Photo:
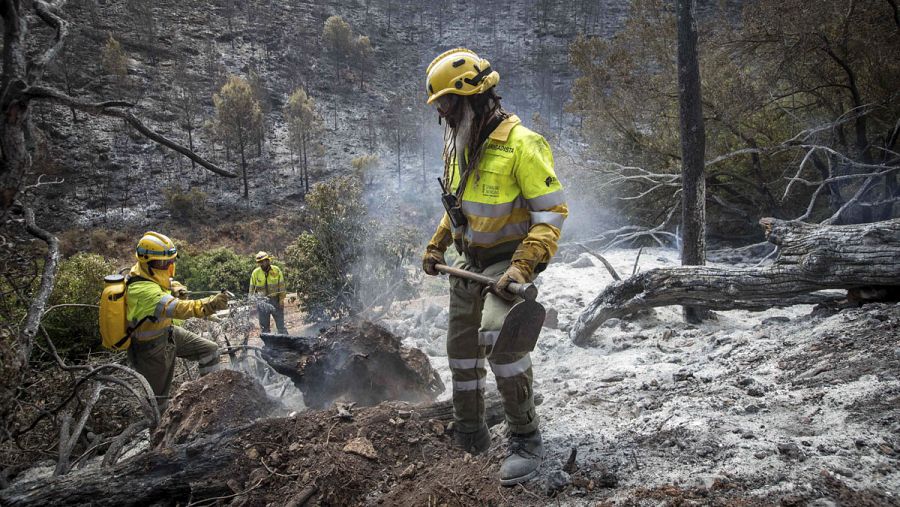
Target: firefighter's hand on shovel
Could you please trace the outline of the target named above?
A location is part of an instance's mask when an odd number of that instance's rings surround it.
[[[485,275],[451,267],[441,264],[436,264],[434,269],[439,272],[479,283],[484,285],[496,294],[505,292],[524,299],[512,306],[507,315],[492,350],[491,355],[501,353],[525,353],[533,350],[541,330],[546,313],[544,307],[535,301],[537,294],[537,287],[532,283],[523,283],[514,280],[516,276],[508,270],[499,280]],[[501,282],[505,285],[501,291]]]
[[[436,264],[434,267],[436,271],[468,280],[477,282],[490,288],[496,293],[501,290],[499,285],[501,281],[505,284],[502,291],[524,299],[527,301],[534,301],[538,295],[537,287],[531,283],[521,283],[517,281],[498,279],[461,269],[455,268],[442,264]]]

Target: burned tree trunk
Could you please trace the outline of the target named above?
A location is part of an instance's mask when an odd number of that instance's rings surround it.
[[[697,37],[692,0],[677,0],[676,5],[678,42],[677,47],[677,58],[680,116],[680,129],[682,153],[682,215],[683,237],[681,257],[682,265],[704,265],[706,260],[705,159],[705,129],[702,111],[701,85],[698,60]],[[703,320],[707,312],[703,307],[684,306],[683,313],[686,322],[697,323]]]
[[[583,311],[570,331],[570,336],[577,345],[586,345],[594,331],[606,320],[631,314],[647,308],[672,305],[685,305],[717,310],[747,309],[756,310],[800,304],[810,304],[836,299],[835,295],[815,293],[820,290],[873,288],[895,293],[900,284],[900,219],[866,224],[835,226],[821,226],[766,218],[760,221],[766,230],[768,241],[779,247],[779,256],[772,265],[762,268],[735,269],[704,267],[683,267],[654,269],[610,285]]]

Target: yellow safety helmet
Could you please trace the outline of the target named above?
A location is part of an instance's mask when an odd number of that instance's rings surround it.
[[[173,241],[168,237],[162,234],[151,231],[147,231],[140,240],[137,245],[135,254],[137,259],[142,262],[148,262],[154,260],[169,260],[177,257],[177,249]]]
[[[256,254],[255,259],[257,263],[261,263],[265,260],[271,260],[271,256],[267,253],[265,251],[261,251]]]
[[[430,104],[439,97],[449,93],[460,95],[473,95],[482,93],[495,86],[499,83],[499,72],[492,70],[488,60],[480,58],[477,54],[470,50],[463,48],[455,48],[442,53],[431,62],[426,71],[426,88],[428,95],[427,103]]]

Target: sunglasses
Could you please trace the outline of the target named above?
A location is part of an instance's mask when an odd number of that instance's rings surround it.
[[[176,263],[176,259],[172,259],[164,260],[154,260],[149,263],[150,266],[155,269],[164,269]]]

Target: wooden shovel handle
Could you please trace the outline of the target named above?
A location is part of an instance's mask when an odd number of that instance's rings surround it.
[[[479,283],[486,286],[493,287],[498,280],[494,278],[481,274],[472,272],[462,269],[455,268],[442,264],[436,264],[435,268],[438,272],[454,276]],[[536,286],[532,283],[528,283],[522,284],[514,282],[509,284],[506,290],[528,301],[535,301],[538,291]]]

